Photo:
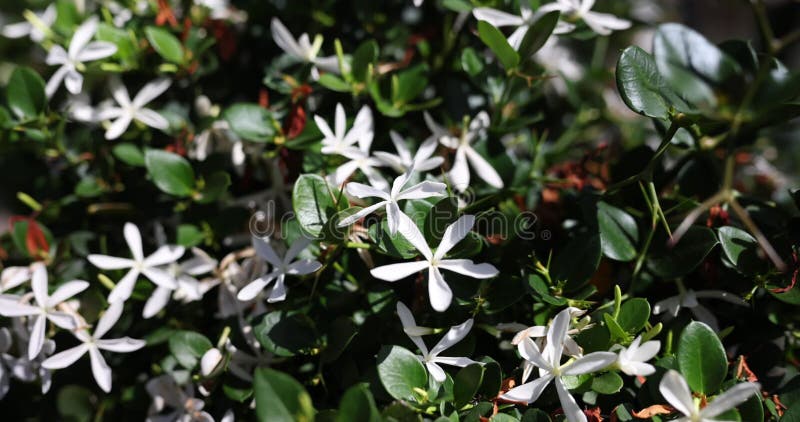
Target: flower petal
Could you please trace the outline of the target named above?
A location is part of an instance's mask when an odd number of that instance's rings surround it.
[[[552,367],[551,363],[546,360],[541,354],[537,345],[531,338],[525,337],[518,343],[518,351],[523,358],[539,367],[549,371]]]
[[[134,115],[134,118],[139,121],[152,128],[158,129],[163,131],[169,128],[169,121],[159,113],[151,109],[147,108],[143,108],[136,111]]]
[[[434,267],[429,267],[429,278],[428,282],[429,298],[433,309],[439,312],[445,311],[451,303],[453,294],[448,284],[447,284],[439,270]]]
[[[107,140],[113,140],[117,138],[123,134],[128,128],[133,118],[131,114],[126,112],[121,115],[109,126],[104,135]]]
[[[504,400],[519,402],[532,403],[536,401],[549,383],[553,379],[553,375],[547,375],[536,379],[532,381],[511,389],[500,397]]]
[[[124,224],[124,237],[135,261],[140,262],[144,259],[141,234],[137,226],[132,223],[128,222]]]
[[[433,254],[424,237],[420,230],[414,221],[404,213],[400,213],[399,216],[400,224],[398,228],[399,233],[407,240],[429,261],[433,258]]]
[[[81,62],[85,62],[97,60],[108,57],[116,53],[117,49],[116,45],[112,43],[103,41],[96,41],[89,44],[77,54],[77,60]]]
[[[237,295],[237,299],[241,301],[249,301],[253,299],[274,279],[274,275],[269,274],[252,281],[240,290]]]
[[[364,217],[385,206],[387,203],[386,201],[382,201],[362,209],[357,212],[346,217],[341,219],[338,224],[338,227],[344,227],[352,224]]]
[[[370,272],[373,277],[386,281],[392,282],[402,279],[425,269],[429,265],[427,261],[413,261],[411,262],[397,263],[374,268]]]
[[[359,198],[375,197],[380,198],[384,200],[389,200],[390,198],[389,194],[379,189],[377,189],[371,186],[355,182],[351,182],[346,185],[347,193],[352,196]]]
[[[49,369],[61,369],[69,366],[76,361],[86,353],[89,347],[87,344],[81,344],[77,346],[53,355],[42,362],[42,367]]]
[[[478,176],[491,186],[499,189],[505,187],[502,179],[492,165],[472,148],[470,147],[464,149],[470,164]]]
[[[467,235],[471,230],[475,221],[475,215],[463,215],[453,223],[447,227],[440,243],[434,255],[434,260],[439,260]]]
[[[172,294],[173,290],[162,286],[158,286],[149,297],[145,304],[142,316],[146,319],[153,317],[155,315],[167,305]]]
[[[271,21],[271,31],[272,37],[276,44],[283,50],[290,55],[298,59],[305,59],[305,53],[303,50],[289,31],[278,18],[273,18]]]
[[[78,54],[88,43],[97,31],[98,25],[98,20],[96,17],[92,16],[78,27],[73,35],[68,48],[68,53],[71,58],[76,58]]]
[[[31,283],[34,296],[37,303],[40,307],[45,307],[48,302],[48,280],[46,267],[42,264],[38,264],[33,267]]]
[[[440,366],[433,362],[425,362],[425,365],[428,371],[434,380],[440,383],[444,382],[446,379],[446,374],[444,370]]]
[[[725,412],[738,406],[746,401],[752,396],[760,394],[760,383],[742,382],[732,387],[723,393],[719,395],[704,408],[700,412],[701,418],[713,418]]]
[[[609,366],[617,360],[617,354],[612,352],[603,352],[599,351],[597,352],[589,353],[575,360],[562,368],[562,373],[565,375],[581,375],[599,371]]]
[[[473,319],[469,319],[463,323],[456,326],[452,326],[445,335],[430,351],[430,355],[437,356],[442,352],[446,350],[462,340],[468,334],[472,327],[474,322]]]
[[[483,7],[473,9],[472,14],[476,19],[485,21],[496,27],[509,26],[521,26],[524,22],[520,16],[513,15],[506,12],[495,9]]]
[[[574,398],[567,389],[560,377],[555,377],[555,383],[557,392],[561,406],[569,422],[586,422],[587,420],[586,416],[578,405]]]
[[[100,339],[116,324],[120,317],[124,308],[124,302],[113,302],[99,319],[97,324],[93,333],[93,338]]]
[[[132,268],[126,274],[115,286],[110,293],[107,299],[109,303],[118,302],[123,302],[129,298],[134,290],[135,284],[140,274],[138,270]]]
[[[90,284],[89,282],[81,280],[74,280],[63,284],[57,288],[55,292],[48,298],[46,307],[50,308],[54,307],[88,288]]]
[[[174,289],[178,288],[176,279],[168,272],[158,268],[142,268],[142,274],[156,285],[168,288],[169,289]]]
[[[160,266],[176,262],[185,253],[185,249],[183,246],[165,245],[158,248],[155,252],[144,259],[145,266],[150,267]]]
[[[692,415],[695,410],[695,406],[688,386],[681,374],[674,370],[669,370],[663,377],[659,385],[659,390],[666,401],[684,415],[688,416]]]
[[[467,159],[465,151],[465,148],[458,148],[451,168],[447,175],[448,179],[455,190],[462,192],[469,188],[470,180],[470,172],[467,163]]]
[[[46,319],[43,314],[36,317],[30,334],[28,345],[28,351],[27,355],[29,360],[34,360],[41,350],[45,339],[45,335]]]
[[[252,243],[257,255],[268,262],[270,264],[276,267],[281,267],[283,260],[278,255],[272,246],[269,237],[261,237],[253,236]]]
[[[110,339],[101,339],[96,341],[96,344],[99,349],[120,353],[126,353],[135,351],[141,349],[146,345],[146,341],[138,339],[134,339],[129,337],[122,337],[124,338]]]
[[[166,91],[171,86],[171,81],[167,78],[160,78],[148,83],[137,93],[132,102],[135,109],[139,109],[146,105]]]
[[[449,259],[447,260],[443,260],[438,263],[438,267],[477,279],[485,279],[495,277],[499,272],[496,267],[487,263],[475,264],[472,260],[466,259]]]
[[[97,383],[103,391],[107,393],[111,391],[112,375],[111,370],[97,347],[90,347],[89,350],[92,372]]]
[[[397,198],[399,200],[420,199],[443,196],[447,188],[444,183],[424,181],[405,190],[400,193]]]

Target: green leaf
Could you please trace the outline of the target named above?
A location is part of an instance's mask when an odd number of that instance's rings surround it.
[[[345,81],[338,76],[334,74],[330,73],[323,73],[320,77],[318,81],[321,85],[333,91],[340,92],[351,92],[351,86]]]
[[[637,255],[636,246],[639,234],[637,224],[633,217],[624,211],[605,202],[599,202],[598,205],[597,217],[600,235],[601,247],[604,255],[612,259],[625,262],[635,259]]]
[[[362,42],[353,54],[352,63],[352,75],[355,80],[359,82],[366,82],[369,76],[368,74],[371,64],[373,67],[377,60],[379,52],[378,44],[373,39]]]
[[[617,372],[608,372],[599,376],[595,376],[592,380],[591,389],[598,393],[608,395],[618,393],[622,388],[624,383],[623,380]]]
[[[177,244],[186,247],[191,247],[195,246],[199,244],[205,239],[205,235],[197,226],[189,224],[182,224],[177,227]]]
[[[632,111],[645,116],[666,120],[670,117],[671,108],[678,98],[671,91],[658,71],[655,61],[652,56],[637,46],[632,46],[625,49],[619,58],[616,69],[617,86],[624,102]]]
[[[467,47],[462,50],[461,61],[461,65],[463,70],[468,74],[473,77],[479,74],[484,68],[484,64],[475,51],[472,47]]]
[[[395,107],[401,107],[411,101],[424,91],[428,85],[427,73],[428,69],[426,65],[421,64],[403,71],[392,77],[392,102]]]
[[[327,332],[327,341],[325,349],[321,353],[322,363],[329,363],[338,359],[358,332],[358,328],[349,317],[341,316],[333,321]]]
[[[244,139],[256,142],[269,142],[274,138],[278,125],[270,111],[256,104],[250,103],[237,103],[226,109],[223,114],[223,118],[228,122],[232,131]]]
[[[256,369],[253,384],[256,403],[256,415],[259,421],[290,422],[313,422],[315,412],[313,407],[311,398],[302,385],[289,375],[269,368],[261,367]]]
[[[515,68],[519,62],[520,57],[509,44],[501,31],[487,22],[483,21],[478,21],[478,30],[480,39],[493,51],[500,61],[505,69],[510,69]]]
[[[324,178],[318,175],[312,174],[304,174],[299,177],[295,183],[292,196],[293,207],[298,221],[303,230],[315,237],[319,236],[325,224],[331,215],[337,211],[329,186]]]
[[[60,415],[64,420],[77,421],[83,421],[87,422],[91,421],[94,415],[95,404],[94,403],[97,399],[90,390],[78,385],[67,385],[58,389],[56,401],[57,408]]]
[[[611,335],[611,339],[626,342],[624,341],[629,341],[630,338],[628,334],[619,324],[610,313],[604,313],[603,317],[609,332]]]
[[[117,50],[112,57],[117,57],[123,62],[133,61],[138,50],[129,33],[106,23],[103,22],[99,24],[96,36],[97,40],[110,42],[117,46]]]
[[[227,188],[231,185],[231,179],[229,174],[225,171],[216,171],[210,175],[205,179],[205,183],[199,195],[196,199],[198,203],[210,203],[215,201],[227,192]]]
[[[457,372],[453,380],[454,384],[453,389],[455,406],[458,410],[463,407],[471,401],[480,387],[483,379],[484,369],[482,365],[478,364],[470,364]]]
[[[677,359],[680,370],[692,391],[709,395],[718,391],[727,372],[727,358],[722,344],[714,331],[707,325],[701,322],[693,321],[683,330],[678,344]]]
[[[144,155],[139,147],[131,143],[123,142],[112,147],[112,154],[118,159],[129,165],[143,167],[145,166],[145,159]]]
[[[424,367],[417,357],[411,352],[406,349],[399,346],[384,346],[380,351],[377,358],[378,366],[378,373],[381,383],[389,394],[394,398],[398,400],[403,400],[418,401],[414,388],[426,390],[428,381],[427,373]]]
[[[190,369],[194,368],[204,353],[213,347],[212,343],[203,335],[193,331],[175,331],[169,338],[169,348],[171,353],[183,367]]]
[[[749,275],[756,274],[763,266],[763,262],[758,255],[758,245],[757,240],[748,233],[738,228],[730,226],[724,226],[717,230],[721,247],[727,259],[741,272]]]
[[[540,49],[541,49],[552,34],[560,18],[560,13],[557,11],[552,11],[538,18],[529,28],[520,44],[519,55],[523,60],[527,59],[534,55]]]
[[[353,421],[374,422],[380,422],[382,419],[371,394],[369,390],[369,384],[365,383],[361,383],[349,388],[342,397],[336,419],[337,422],[349,422]]]
[[[478,394],[488,397],[496,397],[499,393],[502,387],[503,377],[502,370],[499,364],[490,357],[485,357],[480,360],[484,363],[483,368],[484,370],[481,384],[478,390]]]
[[[650,305],[646,299],[642,298],[635,298],[625,301],[621,306],[618,317],[616,319],[622,329],[629,333],[637,333],[645,326],[649,318],[651,311]]]
[[[655,252],[648,260],[648,268],[655,274],[660,277],[669,279],[679,277],[689,273],[697,267],[717,244],[718,242],[716,237],[712,231],[706,227],[692,226],[684,235],[678,243],[672,248],[664,247],[660,253]]]
[[[184,61],[184,49],[179,39],[165,29],[163,28],[152,26],[145,27],[145,35],[150,44],[161,57],[170,62],[177,64],[182,64]]]
[[[568,242],[566,246],[555,256],[551,266],[551,276],[554,281],[567,281],[567,289],[576,289],[582,286],[594,273],[600,263],[601,253],[601,244],[599,235],[595,234],[579,234]]]
[[[528,409],[522,416],[521,422],[551,422],[549,415],[545,412],[539,409]]]
[[[36,117],[44,110],[47,100],[45,93],[45,83],[38,73],[27,67],[16,67],[11,75],[6,90],[9,108],[18,118],[25,119],[31,119]]]
[[[150,176],[158,188],[164,192],[177,196],[188,196],[194,193],[195,183],[195,174],[189,162],[181,156],[164,150],[148,149],[145,153],[145,165]]]
[[[289,314],[285,311],[274,311],[265,315],[260,323],[254,327],[254,333],[256,338],[266,350],[278,356],[289,357],[316,346],[317,342],[316,328],[312,320],[306,315],[302,313]]]

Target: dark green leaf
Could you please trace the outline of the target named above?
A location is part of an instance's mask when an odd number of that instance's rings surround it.
[[[213,173],[204,180],[205,184],[200,192],[200,195],[195,199],[201,203],[210,203],[219,199],[227,190],[231,183],[230,175],[224,171],[218,171]]]
[[[148,149],[145,154],[145,165],[150,176],[158,188],[164,192],[178,196],[188,196],[194,193],[195,183],[195,175],[191,166],[187,160],[179,155],[162,150]]]
[[[622,388],[624,383],[620,375],[612,371],[592,378],[591,389],[598,393],[607,395],[619,392]]]
[[[527,59],[534,55],[539,49],[543,47],[546,42],[551,36],[560,18],[560,13],[557,11],[552,11],[538,18],[529,28],[520,44],[519,55],[523,60]]]
[[[652,56],[636,46],[632,46],[625,49],[618,60],[616,71],[617,86],[624,101],[629,108],[635,112],[646,116],[664,120],[669,119],[671,110],[677,98],[666,85],[657,68],[655,61]]]
[[[280,356],[288,357],[313,347],[317,344],[316,330],[313,321],[306,315],[302,313],[296,313],[288,315],[286,311],[274,311],[265,315],[260,323],[254,327],[254,334],[265,350]]]
[[[361,82],[366,82],[368,78],[368,74],[370,66],[374,66],[378,57],[379,51],[377,43],[373,40],[367,40],[360,45],[353,54],[352,63],[352,75],[355,80]]]
[[[389,394],[397,400],[404,400],[417,401],[417,393],[414,392],[414,388],[427,389],[427,373],[424,367],[417,357],[411,352],[406,349],[399,346],[384,346],[380,351],[377,358],[378,366],[378,372],[381,383]]]
[[[462,68],[465,72],[471,76],[476,76],[483,70],[484,66],[483,62],[478,56],[474,49],[470,47],[466,47],[462,52],[461,59],[461,64]]]
[[[717,239],[712,230],[705,227],[692,226],[674,247],[670,248],[666,248],[658,254],[649,258],[648,265],[649,269],[655,274],[663,278],[675,278],[687,274],[696,268],[708,254],[718,243]]]
[[[639,234],[636,222],[629,214],[622,210],[604,202],[599,202],[598,205],[597,217],[602,249],[604,255],[612,259],[625,262],[635,259],[637,255],[636,246]]]
[[[763,262],[758,255],[758,244],[755,238],[743,230],[730,226],[725,226],[718,229],[718,233],[720,244],[725,255],[730,262],[741,272],[745,274],[756,274],[763,266]]]
[[[312,174],[303,174],[295,181],[292,198],[293,206],[298,221],[303,230],[315,237],[319,236],[325,224],[331,215],[336,212],[336,208],[332,195],[331,189],[324,178],[318,175]]]
[[[152,26],[145,27],[145,34],[150,44],[161,57],[170,62],[178,64],[182,64],[184,61],[184,50],[180,40],[164,28]]]
[[[722,344],[714,331],[707,325],[701,322],[692,321],[683,331],[680,337],[677,354],[678,365],[692,391],[709,395],[718,391],[727,371],[727,358]]]
[[[250,103],[238,103],[231,106],[224,111],[223,117],[228,123],[232,131],[244,139],[255,142],[269,142],[274,138],[278,125],[270,111],[256,104]]]
[[[43,111],[47,101],[45,93],[45,83],[38,73],[27,67],[17,67],[11,74],[6,90],[9,108],[18,118],[25,119],[31,119],[36,117]]]
[[[618,317],[616,319],[620,326],[622,328],[629,333],[636,333],[644,327],[648,320],[650,315],[651,309],[650,305],[646,299],[642,298],[635,298],[625,301],[621,306]]]
[[[493,51],[500,61],[505,69],[510,69],[515,68],[519,62],[520,57],[514,49],[510,46],[502,32],[488,22],[482,21],[478,21],[478,31],[480,39]]]
[[[199,333],[191,331],[179,331],[173,332],[169,339],[169,350],[182,366],[188,369],[194,368],[204,353],[213,347],[212,343],[203,335]]]
[[[258,420],[274,422],[311,422],[314,418],[314,411],[311,398],[302,385],[289,375],[269,368],[262,367],[256,369],[253,383],[256,405],[256,413]]]
[[[336,419],[337,422],[349,422],[353,421],[378,422],[382,420],[369,389],[369,384],[362,383],[349,388],[342,397]]]
[[[453,391],[455,400],[455,406],[458,410],[469,403],[475,395],[481,385],[483,379],[484,369],[482,365],[478,364],[471,364],[459,370],[453,379],[454,383]]]
[[[131,166],[138,166],[142,167],[145,166],[145,157],[140,148],[133,144],[124,142],[116,145],[112,148],[112,152],[116,158]]]

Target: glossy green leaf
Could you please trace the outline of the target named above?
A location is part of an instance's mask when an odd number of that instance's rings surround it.
[[[313,407],[311,398],[302,385],[289,375],[266,367],[256,368],[253,384],[256,406],[256,415],[259,421],[290,422],[313,422],[315,412]]]
[[[665,120],[670,117],[671,109],[679,99],[671,91],[658,71],[654,58],[639,47],[632,46],[625,49],[619,58],[616,69],[617,86],[624,102],[632,111],[646,116]]]
[[[204,353],[213,347],[212,343],[202,334],[192,331],[179,331],[173,332],[169,339],[169,349],[172,354],[183,367],[190,369],[195,367]]]
[[[518,49],[519,57],[524,60],[534,55],[538,50],[542,48],[547,41],[551,37],[560,17],[559,11],[552,11],[540,16],[529,28],[522,40]]]
[[[480,387],[483,379],[484,369],[482,365],[478,364],[472,364],[460,369],[456,374],[454,378],[454,387],[453,391],[454,395],[456,408],[461,408],[471,401]]]
[[[716,333],[707,325],[701,322],[693,321],[683,330],[678,344],[677,359],[680,371],[684,376],[692,391],[709,395],[718,391],[727,373],[727,358],[723,346]]]
[[[509,69],[515,68],[519,62],[520,57],[514,49],[510,45],[501,31],[489,23],[484,21],[478,21],[478,31],[480,39],[491,49],[501,62],[504,68]]]
[[[618,373],[613,371],[598,375],[593,377],[591,384],[591,389],[596,392],[601,394],[608,395],[618,393],[622,388],[624,383],[623,380]]]
[[[616,319],[622,329],[623,329],[629,333],[637,333],[645,326],[650,316],[651,308],[647,300],[643,298],[633,298],[622,303],[619,314]]]
[[[389,394],[397,400],[402,400],[417,401],[417,394],[413,390],[417,388],[425,390],[427,387],[428,379],[427,372],[422,364],[414,354],[406,349],[399,346],[384,346],[378,354],[377,361],[378,372],[381,383]]]
[[[369,389],[369,384],[362,383],[349,388],[342,397],[336,419],[337,422],[349,422],[353,421],[376,422],[381,422],[382,419]]]
[[[651,271],[658,276],[664,278],[674,278],[687,274],[696,268],[718,243],[717,239],[712,230],[705,227],[693,226],[686,232],[678,243],[671,248],[665,247],[659,252],[654,252],[652,257],[648,259],[648,266]]]
[[[255,142],[270,142],[276,134],[276,129],[278,125],[270,111],[256,104],[250,103],[237,103],[227,108],[223,113],[223,117],[228,123],[232,131],[244,139]]]
[[[374,66],[377,60],[379,52],[378,44],[373,40],[368,40],[360,44],[353,54],[352,65],[352,75],[355,80],[361,82],[366,82],[368,79],[368,73],[370,69],[370,66]]]
[[[462,50],[461,61],[461,65],[463,70],[468,74],[473,77],[479,74],[483,70],[484,66],[483,60],[479,57],[473,48],[468,47]]]
[[[142,167],[145,166],[145,158],[141,149],[137,146],[131,143],[124,142],[114,145],[112,148],[112,152],[116,158],[129,165]]]
[[[758,255],[758,245],[757,240],[748,233],[738,228],[730,226],[724,226],[717,230],[721,247],[726,258],[741,272],[745,274],[756,274],[763,266],[763,262]]]
[[[17,67],[11,74],[6,89],[6,93],[9,107],[16,116],[21,119],[32,119],[39,115],[45,108],[47,101],[45,93],[45,84],[40,75],[28,67]]]
[[[297,219],[302,229],[313,236],[319,236],[325,224],[331,215],[336,212],[336,208],[332,195],[331,189],[325,179],[318,175],[312,174],[304,174],[299,177],[295,183],[292,196],[293,207]]]
[[[158,188],[164,192],[177,196],[189,196],[194,192],[195,186],[195,174],[189,162],[181,156],[173,153],[162,150],[148,149],[145,154],[145,165],[150,176]]]
[[[179,39],[164,28],[153,26],[149,26],[145,28],[145,34],[149,43],[161,57],[170,62],[177,64],[181,64],[185,61],[183,45]]]
[[[312,320],[306,315],[302,313],[289,313],[285,311],[274,311],[265,315],[260,322],[252,329],[256,338],[266,350],[278,356],[288,357],[302,352],[316,346],[317,342],[316,329]]]
[[[636,247],[639,235],[637,224],[633,217],[624,211],[605,202],[599,202],[597,205],[598,209],[597,214],[598,225],[600,234],[601,246],[604,255],[612,259],[625,262],[635,259],[637,255]]]

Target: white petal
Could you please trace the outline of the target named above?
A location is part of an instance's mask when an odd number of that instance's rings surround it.
[[[435,260],[439,260],[467,235],[471,230],[475,221],[475,215],[464,215],[459,218],[446,229],[441,241],[435,252],[434,257]]]
[[[545,353],[546,359],[551,362],[555,366],[559,365],[563,349],[563,343],[569,327],[571,318],[570,309],[566,308],[558,313],[551,323],[550,327],[547,334],[547,344]]]
[[[620,369],[626,374],[632,376],[648,376],[654,374],[656,370],[654,366],[647,363],[631,361],[625,363],[620,365]]]
[[[446,379],[446,374],[440,366],[433,362],[426,362],[425,365],[427,368],[433,379],[440,383],[444,382]]]
[[[465,151],[470,163],[478,176],[491,186],[499,189],[503,188],[504,184],[501,178],[495,169],[479,154],[473,148],[464,148]]]
[[[59,327],[68,330],[75,330],[78,325],[75,319],[74,315],[63,312],[53,311],[49,311],[46,315],[49,320]]]
[[[135,351],[143,348],[146,344],[145,340],[133,339],[129,337],[122,337],[124,338],[110,339],[101,339],[96,341],[96,344],[99,349],[120,353],[126,353]]]
[[[111,370],[97,347],[90,347],[89,350],[92,372],[97,383],[100,388],[107,393],[111,391],[112,374]]]
[[[572,362],[562,369],[562,373],[565,375],[581,375],[599,371],[607,367],[617,360],[617,355],[612,352],[594,352],[583,356]]]
[[[120,317],[124,308],[123,302],[115,302],[110,304],[107,310],[103,314],[98,321],[93,333],[93,337],[96,339],[100,339],[116,324]]]
[[[715,332],[719,332],[719,326],[717,318],[713,314],[710,310],[703,306],[698,304],[699,305],[689,308],[694,315],[696,320],[700,321],[706,324]]]
[[[273,18],[271,21],[271,31],[272,37],[276,44],[283,50],[290,55],[300,59],[305,59],[305,53],[291,34],[278,18]]]
[[[340,74],[339,63],[337,56],[327,56],[325,57],[317,57],[312,61],[316,66],[325,71],[337,74]],[[345,66],[348,64],[345,62]]]
[[[201,375],[206,376],[210,375],[217,367],[222,361],[223,357],[219,349],[215,348],[211,348],[203,354],[200,364],[201,368]]]
[[[314,273],[322,267],[322,264],[314,260],[307,260],[302,260],[296,261],[291,264],[287,266],[286,274],[293,275],[305,275]]]
[[[410,163],[412,160],[411,154],[409,149],[405,142],[398,132],[393,131],[395,130],[390,130],[390,138],[398,154],[397,156],[400,160],[400,163]],[[436,142],[434,139],[434,143]]]
[[[269,237],[258,237],[254,236],[252,239],[252,243],[256,252],[258,256],[265,260],[272,265],[279,268],[282,264],[282,260],[277,254],[271,244]]]
[[[515,30],[508,38],[507,41],[511,47],[515,50],[519,50],[522,42],[530,27],[530,26],[526,25],[522,25]]]
[[[514,388],[510,390],[501,396],[502,399],[512,401],[519,402],[532,403],[536,401],[549,383],[553,379],[553,375],[547,375],[534,380]]]
[[[346,162],[335,169],[333,174],[328,175],[328,182],[335,186],[339,186],[349,179],[352,174],[359,168],[359,163],[354,160]]]
[[[654,340],[652,341],[648,341],[641,345],[632,356],[632,359],[642,362],[648,361],[653,358],[657,354],[660,349],[660,341]],[[636,338],[640,338],[640,336]]]
[[[523,24],[524,22],[522,18],[496,9],[480,7],[473,9],[473,15],[476,19],[485,21],[496,27],[509,26],[518,26]]]
[[[286,298],[287,293],[284,281],[285,277],[284,274],[279,274],[277,278],[270,291],[267,300],[270,304],[271,303],[282,301]]]
[[[131,104],[130,98],[127,89],[122,82],[118,77],[113,77],[109,83],[112,96],[119,105],[124,108]]]
[[[439,312],[445,311],[451,303],[453,294],[448,284],[447,284],[439,270],[434,267],[429,267],[429,278],[428,282],[429,298],[433,309]]]
[[[57,69],[47,82],[45,89],[46,94],[48,98],[53,96],[58,89],[66,75],[70,72],[72,68],[68,65],[64,65]]]
[[[104,135],[107,140],[113,140],[117,138],[123,134],[128,128],[132,120],[132,116],[126,113],[117,118],[113,123],[109,126]]]
[[[542,356],[535,342],[531,339],[526,337],[522,339],[518,345],[518,351],[523,358],[541,368],[548,370],[552,369],[552,365]]]
[[[460,192],[465,191],[469,186],[470,180],[470,176],[465,149],[467,148],[460,148],[456,151],[456,155],[452,167],[447,175],[450,182],[455,189]]]
[[[32,25],[26,21],[22,21],[17,23],[5,25],[0,30],[2,33],[2,35],[8,38],[21,38],[26,36],[30,34],[32,29]]]
[[[158,248],[155,252],[144,259],[145,266],[150,267],[159,266],[173,263],[182,257],[185,252],[185,248],[183,246],[165,245]]]
[[[409,188],[401,192],[398,197],[397,200],[414,199],[420,199],[443,196],[447,186],[444,183],[425,181]]]
[[[31,284],[34,296],[37,303],[40,307],[46,306],[48,302],[48,286],[47,271],[45,265],[37,265],[33,268]]]
[[[336,143],[338,140],[326,121],[320,115],[315,115],[314,120],[318,128],[323,134],[324,138],[322,143],[327,142]]]
[[[437,363],[447,365],[460,367],[464,367],[473,364],[482,364],[471,359],[463,357],[438,356],[432,360]]]
[[[730,303],[742,306],[749,306],[748,302],[736,295],[725,291],[719,290],[703,290],[694,292],[695,298],[711,298],[716,299],[723,300]]]
[[[494,277],[500,272],[492,265],[487,263],[475,264],[472,260],[466,259],[449,259],[447,260],[443,260],[438,263],[438,267],[477,279],[485,279]]]
[[[346,129],[346,117],[343,106],[338,102],[335,109],[335,135],[337,139],[343,139],[345,135]]]
[[[565,387],[560,377],[555,377],[555,383],[561,406],[569,422],[586,422],[587,420],[586,416],[579,406],[577,404],[574,398]]]
[[[357,212],[346,217],[341,219],[338,224],[338,227],[344,227],[352,224],[364,217],[385,206],[387,202],[386,201],[382,201],[368,207],[362,209]]]
[[[157,285],[163,287],[174,290],[178,287],[176,279],[168,272],[158,268],[142,268],[142,274],[151,281]]]
[[[427,261],[413,261],[411,262],[397,263],[374,268],[370,272],[373,277],[386,281],[392,282],[402,279],[425,269],[429,265]]]
[[[171,81],[166,78],[160,78],[145,85],[136,95],[132,102],[134,108],[139,109],[141,108],[166,91],[171,86]]]
[[[173,290],[164,287],[158,286],[153,292],[146,302],[144,307],[142,316],[146,319],[150,318],[155,315],[167,305],[172,294]]]
[[[612,30],[621,30],[629,28],[632,22],[618,18],[610,14],[594,12],[589,12],[583,15],[583,21],[595,32],[600,35],[607,35],[611,34]]]
[[[50,50],[46,58],[45,59],[45,63],[49,65],[59,65],[68,64],[69,60],[66,50],[62,47],[58,45],[54,45]]]
[[[284,265],[288,264],[294,260],[297,256],[311,244],[312,240],[309,238],[302,236],[293,243],[289,248],[284,257],[282,261]]]
[[[98,21],[96,17],[91,17],[82,24],[76,30],[70,42],[68,53],[70,57],[75,58],[77,57],[79,52],[84,48],[94,35],[96,33],[98,25]]]
[[[704,408],[700,411],[700,415],[704,418],[713,418],[725,412],[738,406],[746,401],[752,396],[760,394],[760,385],[757,383],[744,382],[735,385],[724,393],[719,395]]]
[[[401,223],[402,217],[399,215],[403,214],[399,207],[397,203],[393,201],[388,201],[386,204],[386,210],[387,224],[389,231],[392,236],[396,235],[399,229]],[[410,218],[406,216],[405,218],[410,220]]]
[[[686,416],[691,416],[695,408],[691,393],[687,384],[683,377],[677,371],[669,370],[663,377],[659,385],[659,390],[668,403]]]
[[[31,279],[31,271],[29,267],[13,266],[4,268],[0,274],[0,291],[8,290],[16,287]]]
[[[678,311],[680,307],[680,296],[674,296],[663,300],[656,302],[653,307],[653,314],[657,315],[668,310],[670,315],[677,315]]]
[[[404,213],[399,214],[400,223],[398,230],[405,239],[407,240],[429,261],[433,258],[433,254],[424,237],[414,221]]]
[[[0,315],[7,317],[18,317],[23,316],[36,315],[41,313],[41,309],[37,307],[26,304],[20,303],[16,300],[4,297],[0,297]]]
[[[470,319],[459,325],[451,327],[443,338],[431,349],[430,354],[437,357],[442,351],[446,350],[462,340],[468,334],[472,327],[474,322],[473,319]]]
[[[255,298],[275,277],[266,278],[262,277],[251,282],[240,290],[237,295],[237,299],[241,301],[249,301]]]
[[[148,108],[143,108],[136,111],[134,118],[139,121],[150,127],[161,130],[165,130],[169,128],[169,121],[165,118],[159,113],[155,111]]]
[[[123,302],[129,298],[133,291],[140,272],[135,269],[131,269],[115,286],[110,293],[107,299],[109,303],[118,302]]]
[[[49,298],[46,305],[48,308],[52,308],[88,288],[90,284],[86,281],[78,280],[75,280],[65,283],[58,287],[54,293]]]
[[[132,223],[128,222],[124,226],[124,237],[130,250],[134,260],[140,262],[144,259],[141,234],[137,226]]]
[[[389,200],[390,198],[389,194],[386,192],[368,185],[363,184],[355,182],[351,182],[346,185],[347,193],[352,196],[359,198],[375,197],[380,198],[384,200]]]
[[[72,69],[66,73],[65,81],[65,85],[68,91],[73,94],[80,94],[82,91],[83,77],[76,69]]]
[[[85,62],[97,60],[108,57],[116,53],[117,49],[116,45],[109,42],[97,41],[89,44],[77,54],[77,60],[81,62]]]
[[[85,354],[89,347],[87,344],[81,344],[68,350],[66,350],[49,357],[49,358],[42,362],[42,366],[47,369],[57,369],[66,368],[76,361]]]
[[[40,315],[35,318],[32,330],[31,331],[28,346],[28,360],[34,360],[41,350],[43,344],[45,339],[45,335],[46,319],[44,315]]]

